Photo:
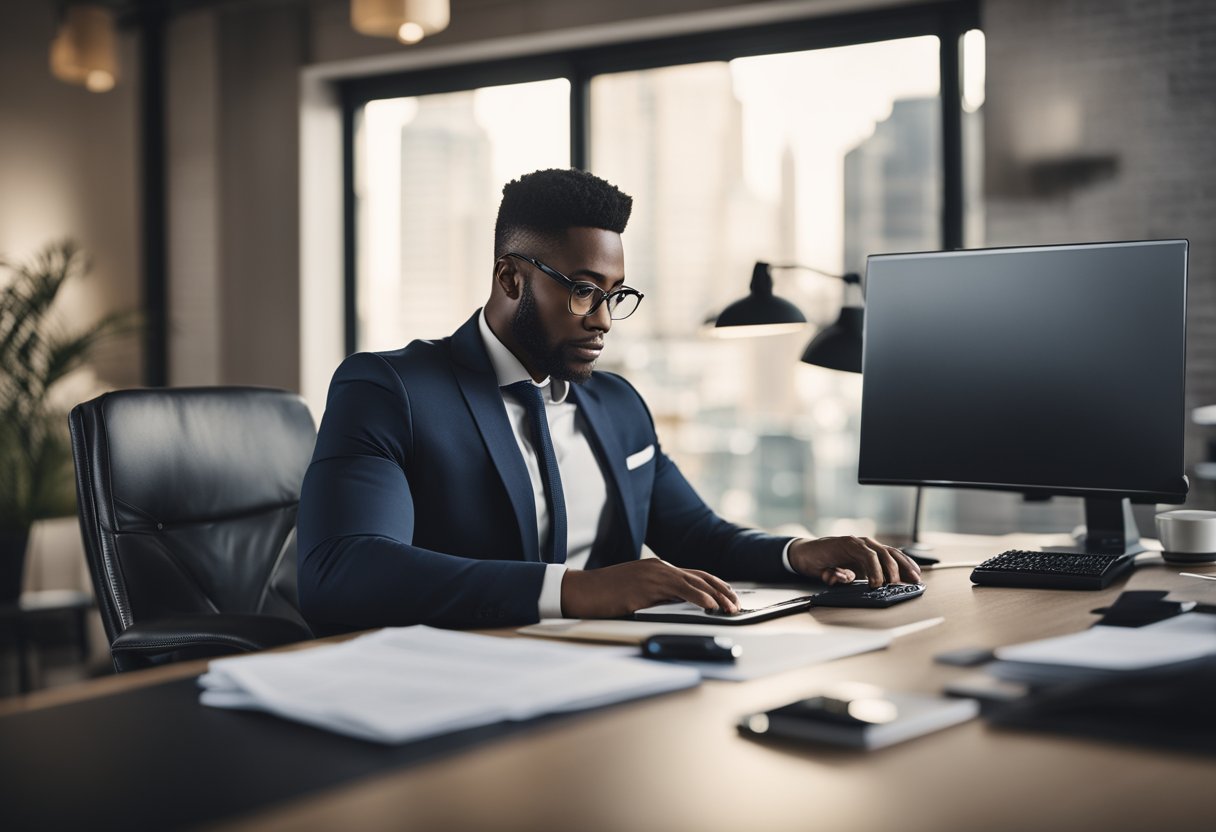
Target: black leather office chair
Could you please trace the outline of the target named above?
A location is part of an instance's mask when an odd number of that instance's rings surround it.
[[[317,436],[311,416],[301,397],[284,391],[256,388],[220,387],[128,390],[109,393],[75,407],[69,416],[82,537],[115,667],[121,671],[182,659],[262,649],[313,637],[297,609],[295,527],[301,483]]]

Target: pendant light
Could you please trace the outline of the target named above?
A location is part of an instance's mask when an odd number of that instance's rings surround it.
[[[118,67],[114,15],[109,9],[93,5],[72,5],[63,10],[57,32],[52,42],[50,52],[50,68],[53,76],[65,82],[83,86],[94,92],[106,92],[114,87],[118,77]]]
[[[351,24],[356,31],[365,35],[395,38],[403,44],[414,44],[426,37],[446,29],[450,21],[450,0],[351,0]]]

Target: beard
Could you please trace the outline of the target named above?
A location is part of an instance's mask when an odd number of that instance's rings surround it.
[[[562,345],[553,346],[540,318],[535,298],[531,289],[531,279],[523,281],[519,304],[511,321],[511,330],[516,341],[525,352],[533,365],[541,372],[555,379],[580,384],[588,380],[592,373],[593,362],[574,362],[565,356],[567,348]]]

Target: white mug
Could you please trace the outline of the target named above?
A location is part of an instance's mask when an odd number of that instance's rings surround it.
[[[1191,563],[1216,561],[1216,511],[1181,509],[1158,513],[1155,518],[1158,537],[1163,547],[1163,556],[1166,561],[1180,563]]]

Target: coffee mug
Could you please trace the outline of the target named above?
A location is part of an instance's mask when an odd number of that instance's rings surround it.
[[[1182,563],[1216,562],[1216,511],[1180,509],[1157,514],[1155,519],[1158,537],[1163,547],[1163,557],[1167,562]]]

